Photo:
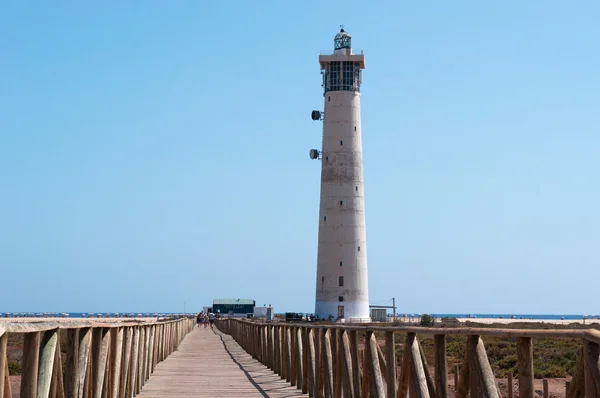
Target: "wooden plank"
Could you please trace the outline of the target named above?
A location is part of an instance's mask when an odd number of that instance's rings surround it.
[[[196,328],[184,338],[178,349],[157,366],[154,373],[144,386],[137,398],[214,397],[223,397],[230,396],[251,398],[268,396],[277,398],[292,397],[306,397],[300,391],[270,371],[255,359],[228,335],[216,330]]]

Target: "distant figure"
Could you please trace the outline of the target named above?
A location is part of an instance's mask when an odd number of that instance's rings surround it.
[[[210,314],[209,312],[209,319],[211,330],[213,327],[214,322],[215,314],[211,312]]]
[[[203,317],[203,313],[202,312],[198,313],[198,314],[196,318],[197,323],[197,327],[199,328],[201,323],[202,323]]]

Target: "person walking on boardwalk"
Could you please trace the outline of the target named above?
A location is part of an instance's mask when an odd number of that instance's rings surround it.
[[[209,319],[211,330],[213,327],[215,315],[214,313],[210,312],[209,315]]]
[[[208,325],[208,315],[209,314],[205,313],[203,315],[203,320],[204,328],[206,329]]]
[[[196,318],[197,326],[199,329],[201,322],[202,324],[203,317],[203,313],[201,312],[199,313],[198,314]]]

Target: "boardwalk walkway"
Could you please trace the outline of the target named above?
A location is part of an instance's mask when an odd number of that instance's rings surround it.
[[[164,361],[158,364],[154,372],[138,396],[142,398],[167,397],[304,397],[309,396],[304,394],[247,354],[229,335],[221,334],[218,330],[196,328],[185,337],[177,351],[172,354]]]

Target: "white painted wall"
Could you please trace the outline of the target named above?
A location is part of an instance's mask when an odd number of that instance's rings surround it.
[[[338,306],[344,306],[344,319],[369,319],[366,231],[362,159],[362,147],[360,115],[360,93],[353,91],[331,91],[325,93],[325,98],[322,152],[322,164],[318,248],[315,315],[324,318],[331,316],[338,318]],[[339,286],[339,276],[343,276],[343,287]],[[338,301],[341,295],[344,302]]]

